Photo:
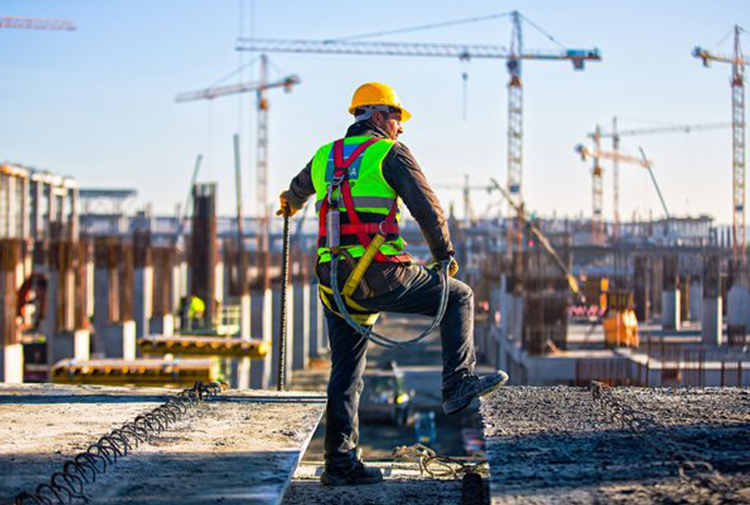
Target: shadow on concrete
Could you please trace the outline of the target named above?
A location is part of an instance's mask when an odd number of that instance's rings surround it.
[[[147,503],[182,504],[216,503],[229,504],[272,504],[280,502],[301,456],[298,451],[271,451],[222,453],[223,448],[217,447],[217,452],[140,454],[136,451],[120,459],[92,484],[86,485],[86,493],[94,503],[140,504]],[[0,503],[12,503],[16,495],[23,490],[32,491],[40,484],[47,482],[54,472],[61,471],[67,458],[59,454],[27,454],[21,455],[5,454],[0,457]],[[162,436],[152,445],[164,445],[172,443],[174,437]]]
[[[661,437],[655,436],[658,449],[628,430],[605,430],[586,433],[566,433],[562,432],[531,436],[494,436],[487,439],[493,489],[496,495],[520,493],[545,489],[572,489],[628,481],[644,481],[677,478],[677,467],[671,459],[661,451],[668,450],[668,440],[673,440],[681,448],[692,449],[724,475],[738,474],[750,472],[750,423],[730,424],[677,425],[665,427]]]

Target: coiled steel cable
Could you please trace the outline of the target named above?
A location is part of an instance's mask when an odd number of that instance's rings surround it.
[[[385,348],[402,348],[416,343],[427,337],[439,325],[443,318],[447,307],[449,296],[449,277],[450,259],[441,261],[439,275],[441,287],[441,297],[437,313],[430,326],[420,334],[410,339],[399,341],[375,332],[371,326],[367,327],[354,320],[349,313],[338,287],[338,266],[339,258],[337,254],[332,254],[331,265],[331,287],[336,306],[346,322],[358,333],[370,341]]]
[[[85,494],[85,486],[95,482],[98,475],[102,475],[122,457],[127,456],[130,451],[145,442],[150,442],[154,436],[166,430],[182,418],[193,408],[208,398],[214,397],[227,387],[224,383],[214,382],[207,384],[197,381],[193,387],[180,392],[149,412],[138,416],[133,420],[103,436],[85,450],[65,462],[62,471],[54,473],[48,481],[37,486],[34,491],[23,491],[17,494],[14,503],[18,505],[30,504],[43,505],[70,505],[76,500],[87,502],[91,499]]]

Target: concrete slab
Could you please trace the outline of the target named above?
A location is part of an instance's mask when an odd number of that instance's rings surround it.
[[[119,460],[105,475],[85,488],[94,503],[174,503],[177,496],[185,504],[212,503],[279,504],[325,408],[323,395],[230,390],[192,410],[186,418]],[[82,451],[101,436],[155,407],[177,392],[173,389],[84,386],[24,385],[0,385],[0,503],[10,502],[19,491],[34,488],[62,467],[67,458]]]
[[[750,390],[737,388],[675,389],[617,388],[612,391],[616,399],[639,417],[651,421],[641,424],[643,436],[621,424],[586,389],[562,387],[505,387],[483,398],[480,407],[490,466],[490,488],[492,504],[537,503],[722,503],[732,499],[747,502],[750,498],[750,466],[747,462],[750,440],[747,435],[750,418]],[[675,446],[694,461],[707,461],[719,472],[719,477],[680,479],[677,475],[677,465],[670,455]],[[711,490],[705,482],[722,483]]]

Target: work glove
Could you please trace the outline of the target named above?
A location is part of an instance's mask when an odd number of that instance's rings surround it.
[[[280,209],[276,211],[276,216],[283,216],[286,210],[287,215],[290,217],[297,213],[301,208],[293,206],[288,200],[286,194],[287,196],[288,191],[284,191],[279,195],[280,205]]]
[[[451,256],[449,265],[448,272],[449,277],[453,277],[457,274],[459,270],[459,266],[457,262],[453,256]],[[437,270],[439,271],[441,267],[441,261],[435,261],[437,262],[430,263],[427,268]]]

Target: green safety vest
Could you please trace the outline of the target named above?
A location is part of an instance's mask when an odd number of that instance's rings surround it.
[[[396,141],[388,139],[378,139],[358,155],[349,166],[348,179],[355,211],[362,224],[361,228],[351,224],[340,189],[335,191],[332,196],[337,198],[341,222],[341,249],[354,258],[361,257],[366,251],[357,236],[357,232],[366,234],[371,238],[375,235],[378,225],[385,221],[393,206],[400,203],[398,194],[386,181],[382,173],[382,162]],[[326,245],[326,216],[321,214],[321,210],[327,211],[327,206],[323,206],[334,172],[334,141],[319,148],[313,159],[311,173],[316,196],[316,212],[319,219],[318,252],[319,262],[326,262],[331,260],[330,250]],[[395,261],[401,255],[403,262],[405,242],[399,234],[397,224],[400,218],[400,211],[396,211],[395,223],[387,229],[387,239],[378,250],[385,257]],[[369,135],[343,138],[343,159],[347,160],[361,144],[373,138]]]

